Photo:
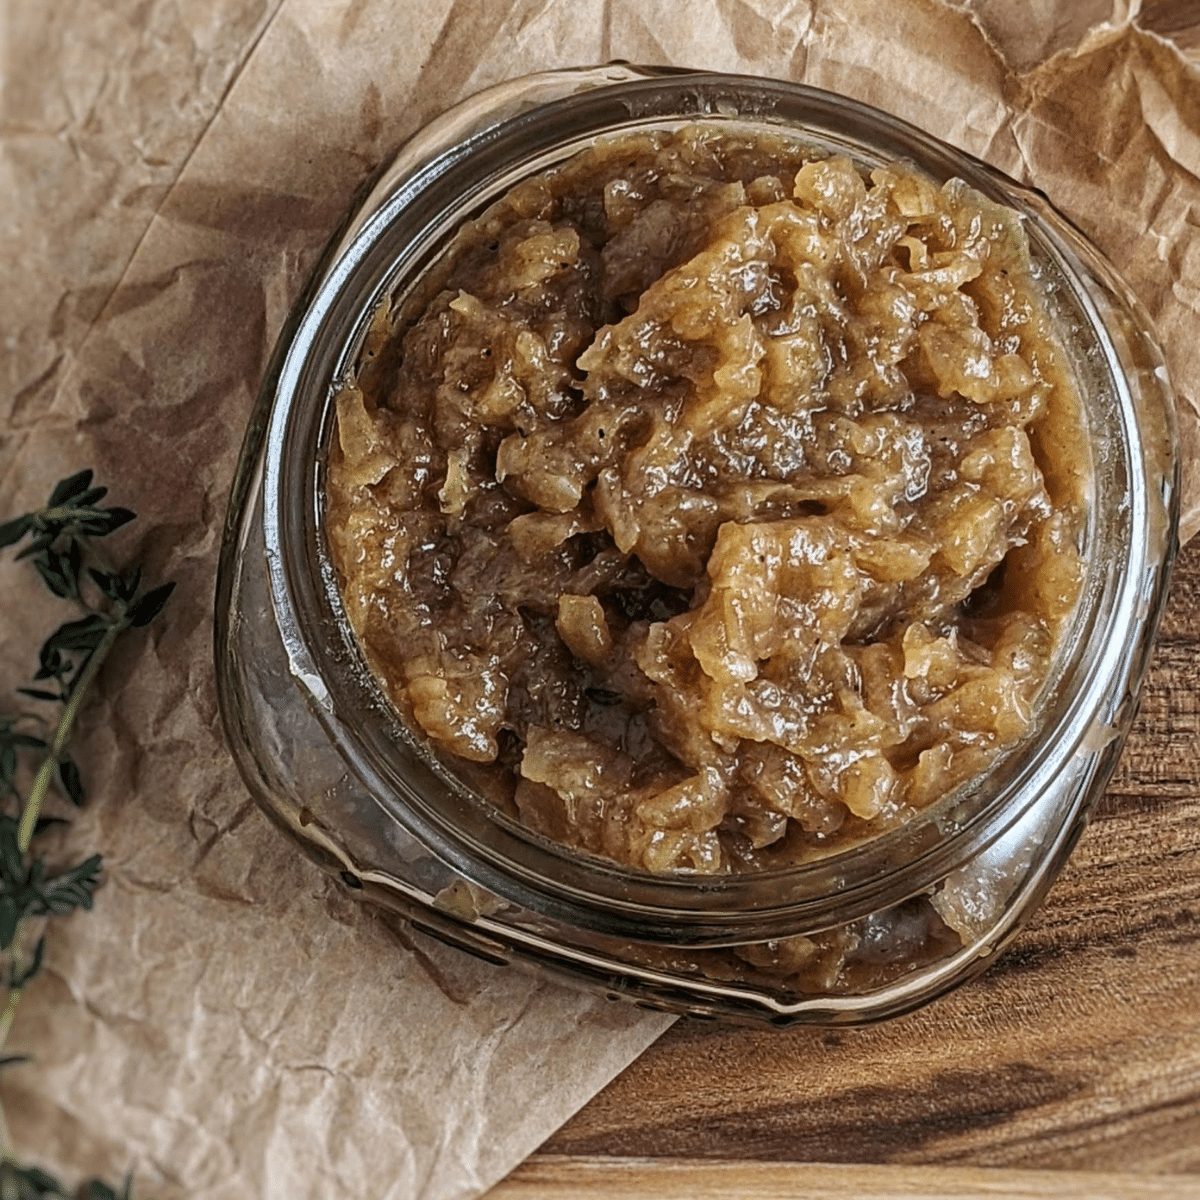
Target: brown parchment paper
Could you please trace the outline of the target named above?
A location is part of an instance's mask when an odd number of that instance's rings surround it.
[[[70,832],[72,846],[105,852],[108,872],[94,912],[57,924],[46,971],[23,1003],[8,1046],[37,1058],[0,1076],[12,1136],[22,1155],[73,1177],[134,1167],[144,1197],[458,1198],[481,1194],[654,1039],[669,1020],[474,962],[358,905],[297,854],[252,806],[224,750],[215,705],[210,645],[214,571],[226,498],[251,401],[283,317],[357,185],[419,125],[475,89],[529,71],[619,58],[766,74],[814,83],[879,105],[1037,185],[1114,259],[1158,324],[1178,392],[1185,466],[1185,533],[1200,528],[1200,244],[1200,75],[1179,46],[1157,32],[1170,1],[1008,0],[753,0],[43,0],[38,4],[0,3],[0,514],[24,511],[60,476],[88,464],[140,518],[121,547],[180,585],[163,620],[114,656],[77,746],[93,800]],[[38,641],[60,614],[7,562],[0,576],[0,663],[5,681],[24,682]]]

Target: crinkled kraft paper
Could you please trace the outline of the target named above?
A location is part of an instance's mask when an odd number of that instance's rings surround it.
[[[442,1198],[476,1196],[502,1176],[660,1033],[669,1021],[462,957],[353,902],[270,827],[249,799],[224,749],[215,705],[210,620],[221,520],[245,423],[274,338],[306,275],[362,179],[420,125],[479,87],[531,71],[619,58],[801,79],[884,107],[1039,187],[1115,261],[1157,323],[1180,399],[1187,534],[1200,527],[1200,240],[1200,82],[1196,67],[1119,0],[951,3],[941,0],[395,0],[46,0],[0,8],[0,266],[5,428],[0,444],[0,511],[9,516],[39,502],[55,479],[86,465],[142,518],[122,536],[122,550],[180,585],[163,619],[113,659],[77,747],[93,799],[71,834],[77,849],[104,851],[108,869],[94,912],[56,925],[47,970],[23,1003],[8,1046],[37,1058],[3,1074],[4,1105],[20,1152],[71,1177],[136,1167],[140,1195],[165,1198]],[[37,643],[57,616],[22,568],[4,564],[1,666],[14,685],[27,679]]]

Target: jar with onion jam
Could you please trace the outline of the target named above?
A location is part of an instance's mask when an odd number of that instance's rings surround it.
[[[1105,260],[1038,195],[886,114],[811,88],[769,80],[613,66],[527,77],[479,94],[432,124],[399,152],[327,256],[282,338],[247,437],[232,502],[218,591],[217,650],[223,718],[243,775],[265,810],[320,862],[421,929],[495,962],[522,962],[657,1008],[781,1023],[870,1021],[915,1007],[979,971],[1014,933],[1054,878],[1104,787],[1133,714],[1174,555],[1177,490],[1172,395],[1147,318]]]

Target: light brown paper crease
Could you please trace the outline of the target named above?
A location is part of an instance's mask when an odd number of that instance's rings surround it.
[[[57,477],[87,465],[142,517],[121,544],[179,587],[162,622],[115,656],[77,748],[94,800],[74,828],[74,845],[104,851],[109,869],[94,912],[59,924],[51,938],[48,970],[24,1003],[9,1045],[38,1059],[0,1080],[13,1134],[24,1154],[73,1177],[94,1169],[116,1179],[133,1163],[145,1197],[438,1198],[477,1196],[531,1150],[661,1031],[669,1020],[471,961],[355,904],[269,827],[248,798],[223,749],[212,684],[210,611],[221,519],[245,422],[277,331],[317,255],[363,178],[421,124],[477,88],[530,71],[621,58],[799,79],[877,104],[1037,185],[1113,259],[1156,322],[1179,394],[1186,535],[1200,527],[1200,241],[1200,75],[1162,30],[1185,28],[1167,10],[1088,0],[873,3],[862,0],[492,0],[196,0],[49,2],[0,8],[0,319],[3,325],[0,513],[35,505]],[[31,585],[0,610],[5,679],[23,683],[52,615]],[[4,563],[5,596],[23,574]]]

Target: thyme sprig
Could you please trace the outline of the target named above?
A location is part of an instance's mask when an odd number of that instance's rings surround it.
[[[26,1060],[26,1056],[2,1054],[21,997],[43,966],[46,939],[41,927],[48,918],[90,908],[103,864],[96,853],[68,867],[51,871],[33,841],[66,818],[43,810],[54,794],[75,808],[85,801],[84,778],[67,748],[79,711],[107,656],[123,632],[148,625],[160,614],[175,585],[170,582],[144,591],[140,566],[117,571],[95,544],[136,518],[134,512],[120,507],[99,507],[108,489],[93,485],[93,471],[87,469],[58,482],[44,506],[0,525],[0,549],[26,543],[15,558],[30,560],[50,593],[75,605],[83,614],[58,626],[42,643],[32,684],[15,691],[43,708],[0,715],[0,951],[7,969],[0,981],[5,1000],[0,1013],[0,1070]],[[0,1110],[0,1200],[27,1200],[70,1195],[54,1177],[17,1161]],[[87,1200],[128,1200],[132,1181],[127,1178],[120,1193],[99,1180],[88,1181],[77,1194]],[[21,785],[32,770],[32,779],[23,798]],[[48,718],[45,705],[55,706]]]

